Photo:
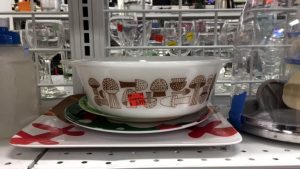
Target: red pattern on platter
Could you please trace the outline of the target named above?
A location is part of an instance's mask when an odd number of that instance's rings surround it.
[[[189,128],[189,129],[193,131],[187,134],[192,138],[199,138],[203,136],[203,135],[207,133],[217,136],[223,137],[227,137],[235,135],[238,132],[232,127],[216,128],[216,127],[223,122],[220,121],[213,121],[209,123],[202,127],[197,127],[197,126]]]
[[[80,136],[84,135],[84,132],[82,131],[69,131],[75,126],[71,125],[61,128],[53,127],[48,125],[37,123],[33,123],[32,126],[39,129],[45,130],[49,131],[48,132],[36,135],[35,136],[25,132],[21,130],[16,135],[21,137],[15,137],[11,138],[10,143],[13,144],[19,144],[24,145],[31,144],[35,142],[46,145],[52,145],[59,144],[59,142],[51,140],[54,138],[62,135],[75,136]]]

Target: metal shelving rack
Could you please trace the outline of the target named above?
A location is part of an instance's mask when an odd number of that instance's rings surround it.
[[[13,147],[8,144],[8,140],[0,140],[0,169],[7,169],[74,169],[123,168],[141,168],[145,169],[156,168],[162,168],[166,169],[170,168],[194,168],[209,168],[213,169],[230,168],[256,169],[263,168],[276,168],[280,169],[295,168],[300,168],[300,145],[274,141],[261,138],[242,133],[243,137],[243,142],[239,144],[225,147],[203,147],[181,148],[109,148],[77,149],[30,149]],[[116,49],[119,47],[112,47],[107,44],[107,25],[103,24],[107,21],[104,14],[111,12],[105,9],[104,1],[94,0],[71,0],[69,6],[70,11],[71,51],[74,59],[97,57],[101,56],[104,57],[110,49]],[[231,14],[235,19],[240,15],[240,11],[224,10],[196,10],[187,17],[209,18],[213,18],[216,24],[219,17],[230,18]],[[218,45],[215,37],[214,46],[195,46],[191,48],[209,48],[214,49],[233,48],[233,46]],[[83,91],[77,76],[73,76],[74,92],[79,93]],[[221,98],[217,97],[216,102],[224,104],[228,104],[229,100],[225,100]],[[179,15],[167,14],[164,17],[172,18]],[[154,15],[148,14],[144,17],[157,17]],[[179,10],[177,12],[190,12],[192,11]],[[89,42],[84,38],[89,36]],[[139,48],[149,48],[146,45]],[[33,52],[40,49],[32,49]],[[165,11],[166,14],[171,11]]]

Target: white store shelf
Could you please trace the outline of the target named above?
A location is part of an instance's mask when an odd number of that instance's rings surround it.
[[[33,169],[83,169],[116,168],[137,168],[141,169],[160,168],[220,168],[240,168],[247,169],[274,168],[279,169],[300,168],[300,146],[296,144],[286,143],[274,141],[243,134],[244,141],[240,144],[224,147],[203,147],[181,148],[154,148],[132,149],[125,148],[121,149],[111,148],[101,148],[85,149],[81,148],[73,149],[50,149],[33,165]],[[36,158],[38,153],[42,153],[43,149],[27,149],[13,148],[3,141],[1,143],[1,169],[26,169]],[[10,161],[11,165],[4,165]]]
[[[34,161],[39,154],[43,152],[43,149],[33,149],[17,148],[13,147],[8,144],[8,140],[0,140],[0,168],[3,169],[26,169],[30,166],[33,165]]]

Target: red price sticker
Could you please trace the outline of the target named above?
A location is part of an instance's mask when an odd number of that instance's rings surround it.
[[[142,93],[130,93],[132,94],[128,94],[128,100],[130,104],[130,106],[134,107],[142,105],[142,106],[145,105],[145,101],[144,94]]]

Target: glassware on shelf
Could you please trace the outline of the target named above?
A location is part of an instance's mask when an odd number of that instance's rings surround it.
[[[237,51],[236,52],[234,72],[236,81],[262,81],[270,79],[285,79],[284,71],[287,68],[283,61],[287,61],[286,57],[295,54],[292,54],[290,38],[300,30],[296,27],[299,27],[299,9],[294,5],[298,2],[294,1],[277,0],[275,1],[259,1],[247,0],[246,4],[240,19],[240,23],[235,43]],[[255,85],[248,83],[248,89],[255,93]]]
[[[61,8],[61,4],[62,4],[61,0],[40,0],[40,3],[42,11],[54,12],[58,12],[62,9],[59,8]]]
[[[150,46],[164,46],[165,36],[165,28],[164,28],[158,27],[160,28],[152,28],[149,43]],[[155,56],[166,56],[168,51],[169,50],[163,49],[154,49],[153,51]]]
[[[121,41],[122,41],[120,44],[127,47],[141,46],[145,45],[146,47],[148,44],[151,33],[152,25],[152,21],[146,20],[144,24],[142,20],[122,20],[122,21],[118,23],[117,27],[119,36]],[[137,57],[143,55],[143,50],[141,49],[136,49],[132,48],[134,49],[126,49],[125,52],[127,56]]]
[[[194,42],[195,46],[204,46],[205,44],[205,38],[203,38],[203,34],[205,34],[206,30],[206,22],[203,20],[197,20],[193,21],[195,22],[195,40]],[[204,52],[203,51],[205,50],[201,49],[195,49],[193,50],[192,51],[192,55],[200,56],[204,56]]]
[[[193,46],[195,41],[195,25],[194,21],[182,21],[181,24],[181,34],[180,36],[179,25],[179,21],[165,21],[164,24],[164,28],[166,28],[165,37],[166,38],[165,42],[165,46],[178,46],[179,44],[180,39],[178,38],[181,38],[181,41],[182,45],[180,46]],[[183,56],[187,56],[190,52],[192,50],[188,49],[170,49],[169,52],[171,56],[179,56],[177,55]]]
[[[124,5],[124,9],[132,10],[141,9],[142,9],[143,1],[141,0],[123,0]],[[144,0],[145,2],[145,9],[151,9],[152,7],[152,0]],[[122,3],[121,1],[120,3]]]
[[[46,72],[43,80],[42,78],[40,83],[45,84],[52,85],[53,83],[51,75],[51,59],[60,52],[54,50],[61,50],[63,47],[65,39],[64,35],[64,31],[63,22],[56,20],[36,20],[34,24],[31,20],[26,20],[26,26],[25,30],[26,40],[29,47],[34,48],[45,49],[45,51],[36,52],[36,54],[40,56],[43,60],[41,63],[45,63],[45,68]],[[41,94],[43,98],[51,98],[60,97],[66,95],[66,92],[59,90],[55,87],[45,87],[41,88]]]
[[[120,46],[124,46],[124,44],[122,44],[124,41],[122,35],[123,34],[118,33],[118,24],[120,24],[123,20],[127,22],[127,21],[130,22],[134,20],[134,17],[133,16],[119,15],[113,15],[115,16],[111,16],[110,21],[110,35],[113,40]]]

